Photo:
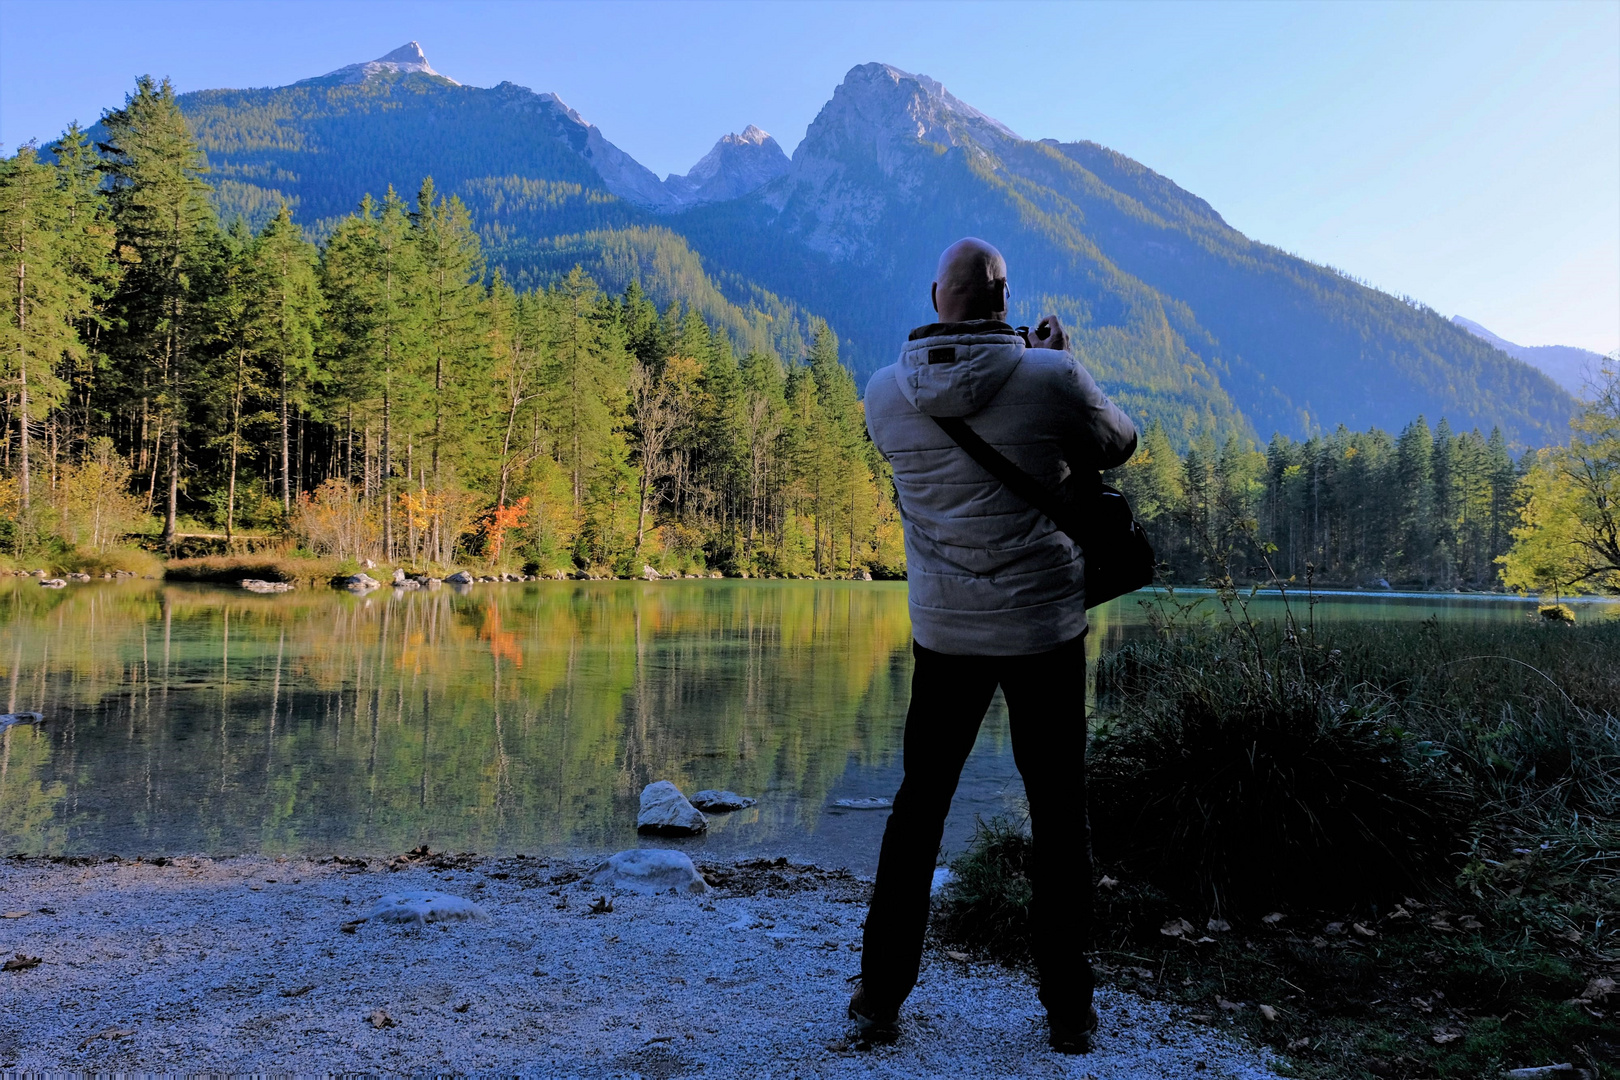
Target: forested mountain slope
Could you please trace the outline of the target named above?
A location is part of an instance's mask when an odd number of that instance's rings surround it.
[[[1415,413],[1449,417],[1459,427],[1500,425],[1512,443],[1539,444],[1563,432],[1574,403],[1555,383],[1426,310],[1244,237],[1202,201],[1132,160],[1090,143],[1030,142],[956,99],[935,81],[873,63],[853,69],[807,132],[788,173],[742,200],[683,212],[672,220],[704,251],[772,289],[834,315],[858,369],[886,363],[909,327],[925,320],[934,254],[965,232],[991,239],[1008,256],[1013,276],[1013,317],[1026,322],[1053,308],[1078,325],[1080,346],[1106,383],[1128,404],[1184,433],[1242,412],[1258,432],[1297,435],[1337,425],[1397,427]]]
[[[1055,309],[1073,324],[1085,359],[1129,410],[1162,424],[1182,446],[1199,433],[1300,436],[1337,426],[1398,428],[1414,415],[1444,416],[1461,428],[1500,426],[1512,446],[1537,445],[1560,438],[1574,401],[1551,380],[1428,310],[1242,236],[1204,202],[1138,163],[1093,143],[1028,142],[925,77],[876,63],[853,68],[811,126],[784,172],[762,133],[724,138],[693,176],[660,181],[555,97],[506,83],[490,89],[462,86],[432,71],[413,44],[376,61],[277,89],[203,91],[179,99],[208,154],[222,214],[261,221],[285,198],[317,237],[368,192],[413,191],[425,175],[468,203],[493,265],[522,285],[551,280],[580,262],[611,289],[637,277],[656,302],[692,304],[746,348],[769,343],[787,358],[802,348],[809,311],[829,318],[859,379],[891,359],[908,329],[929,319],[928,287],[938,250],[966,233],[996,242],[1012,263],[1015,322]]]

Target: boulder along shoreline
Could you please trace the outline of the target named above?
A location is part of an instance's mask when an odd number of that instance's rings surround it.
[[[853,1041],[843,1010],[856,973],[869,880],[779,859],[699,863],[707,889],[644,895],[591,882],[601,860],[442,855],[422,849],[393,859],[261,857],[151,859],[15,857],[0,861],[0,940],[8,970],[0,974],[0,1069],[168,1072],[494,1071],[563,1077],[796,1076],[815,1077],[976,1075],[1034,1077],[1272,1079],[1269,1054],[1186,1018],[1185,1011],[1105,987],[1097,996],[1103,1027],[1092,1054],[1068,1059],[1049,1050],[1033,984],[1019,972],[930,949],[895,1045],[863,1047]],[[415,891],[450,894],[473,902],[487,918],[422,922],[364,919],[384,896]]]

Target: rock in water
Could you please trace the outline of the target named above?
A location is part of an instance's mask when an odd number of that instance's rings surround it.
[[[694,794],[689,801],[699,810],[707,812],[726,812],[739,810],[754,806],[757,801],[753,798],[742,796],[730,791],[707,789]]]
[[[473,576],[466,571],[459,571],[450,575],[443,579],[445,583],[453,585],[468,585],[473,584],[475,580]]]
[[[354,591],[366,591],[379,587],[379,583],[364,572],[338,579],[337,584],[341,587]]]
[[[678,851],[658,849],[634,849],[617,853],[591,871],[588,879],[592,884],[645,895],[664,893],[672,890],[681,895],[698,895],[708,892],[710,887],[698,872],[688,856]]]
[[[406,580],[406,574],[404,570],[396,567],[393,572],[392,580],[393,584],[398,585],[402,583]]]
[[[52,579],[49,578],[41,580],[39,584],[43,587],[50,588],[65,588],[67,583],[64,579]]]
[[[707,821],[703,813],[693,806],[672,782],[658,781],[646,786],[640,796],[640,810],[637,822],[638,831],[661,833],[671,835],[693,835],[706,831]]]
[[[847,798],[835,800],[833,806],[844,809],[869,810],[887,809],[893,806],[893,800],[889,798],[875,797],[867,798]]]
[[[406,891],[384,895],[362,918],[386,922],[423,924],[433,922],[475,920],[484,921],[490,918],[476,903],[458,896],[432,891]]]
[[[276,593],[290,591],[294,588],[293,583],[281,582],[275,582],[257,579],[242,579],[239,583],[240,588],[257,593]]]

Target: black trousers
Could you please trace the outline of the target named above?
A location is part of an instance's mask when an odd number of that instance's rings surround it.
[[[974,657],[939,654],[914,643],[915,668],[904,736],[904,777],[885,830],[872,902],[863,933],[862,979],[869,1001],[880,1008],[898,1007],[916,984],[930,904],[930,886],[949,806],[983,718],[999,684],[1008,707],[1015,762],[1024,780],[1034,843],[1032,917],[1040,999],[1051,1016],[1082,1015],[1091,1002],[1094,982],[1088,956],[1094,897],[1089,823],[1086,817],[1084,634],[1048,653],[1012,657]]]

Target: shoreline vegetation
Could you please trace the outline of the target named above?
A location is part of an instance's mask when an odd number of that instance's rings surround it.
[[[1376,634],[1314,622],[1302,597],[1281,625],[1250,620],[1243,595],[1228,590],[1212,618],[1194,617],[1189,605],[1161,597],[1155,635],[1125,644],[1099,661],[1089,772],[1091,821],[1101,877],[1097,945],[1105,979],[1222,1020],[1287,1056],[1299,1078],[1476,1078],[1533,1066],[1570,1062],[1592,1077],[1620,1077],[1620,1042],[1614,1028],[1620,974],[1620,726],[1620,621],[1595,620],[1574,626],[1538,620],[1484,627],[1440,622],[1378,625]],[[1025,822],[984,822],[971,849],[957,858],[938,929],[948,947],[1017,966],[1027,963],[1029,839]]]

